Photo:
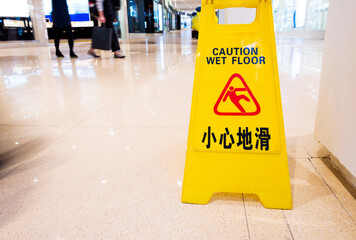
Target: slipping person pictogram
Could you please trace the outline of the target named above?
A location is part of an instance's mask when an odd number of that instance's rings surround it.
[[[232,86],[230,86],[228,91],[226,93],[224,99],[223,97],[223,102],[226,102],[227,98],[229,97],[229,98],[234,105],[239,109],[241,113],[245,113],[246,111],[242,105],[240,103],[241,100],[246,100],[244,101],[250,102],[250,99],[244,95],[237,95],[237,92],[240,91],[246,91],[246,89],[244,88],[236,88]]]
[[[219,115],[240,116],[244,115],[245,116],[252,116],[257,115],[261,112],[260,106],[258,102],[247,84],[240,74],[234,73],[230,78],[225,86],[216,103],[214,109],[215,114]],[[227,108],[221,107],[222,103],[224,104],[230,102],[237,108]],[[241,85],[241,83],[244,87],[240,88],[234,87]],[[249,104],[248,109],[246,107],[246,102]]]

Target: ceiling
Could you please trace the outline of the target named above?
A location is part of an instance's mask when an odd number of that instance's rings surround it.
[[[171,0],[171,3],[172,7],[178,10],[186,11],[191,12],[195,11],[195,8],[199,6],[201,6],[201,0]]]

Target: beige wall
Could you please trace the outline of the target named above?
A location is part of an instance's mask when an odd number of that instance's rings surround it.
[[[323,64],[321,78],[319,97],[319,103],[317,113],[315,132],[316,137],[341,163],[340,169],[347,168],[345,175],[351,174],[356,176],[356,138],[356,48],[355,44],[356,36],[356,0],[330,0],[329,12],[327,22],[324,49]]]

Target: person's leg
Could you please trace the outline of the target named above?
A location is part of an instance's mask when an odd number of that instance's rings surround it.
[[[87,53],[93,57],[96,58],[100,58],[100,56],[99,56],[94,52],[94,48],[91,47],[88,51]]]
[[[53,25],[54,40],[56,51],[56,56],[59,57],[64,57],[62,53],[61,53],[59,49],[60,41],[61,28],[54,26]]]
[[[113,23],[111,28],[113,29],[112,38],[112,47],[111,45],[112,50],[114,53],[114,58],[124,58],[126,57],[119,52],[120,51],[120,47],[118,39],[118,37],[115,30],[113,28]]]
[[[99,56],[94,52],[94,48],[92,47],[88,50],[87,54],[88,54],[93,57],[96,58],[100,58],[100,56]],[[93,21],[94,23],[94,27],[98,27],[98,20],[94,19]]]
[[[120,48],[117,35],[115,30],[112,28],[113,29],[112,36],[112,43],[111,48],[113,52],[117,52],[121,49]]]
[[[72,27],[70,26],[69,26],[65,28],[67,34],[68,42],[70,50],[70,56],[71,58],[75,58],[79,57],[74,53],[73,49],[74,47],[74,40],[72,31]]]

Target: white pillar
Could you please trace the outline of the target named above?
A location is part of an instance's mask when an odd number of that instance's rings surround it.
[[[48,41],[47,26],[45,20],[45,16],[43,6],[43,0],[28,0],[31,10],[31,3],[33,7],[33,11],[31,14],[31,18],[33,23],[35,34],[35,38],[38,42],[39,47],[40,46],[44,46],[48,45]]]
[[[355,43],[356,35],[356,0],[332,0],[330,3],[326,28],[323,62],[316,122],[315,131],[315,136],[337,159],[333,158],[334,162],[351,182],[356,186],[356,158],[355,154],[356,144],[356,51]]]
[[[119,18],[120,22],[121,36],[122,39],[129,39],[129,35],[128,18],[127,5],[127,1],[125,0],[120,0],[121,2],[121,7],[119,11]]]

